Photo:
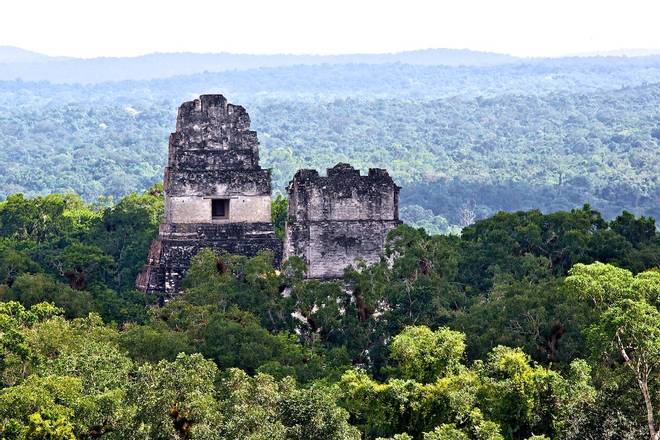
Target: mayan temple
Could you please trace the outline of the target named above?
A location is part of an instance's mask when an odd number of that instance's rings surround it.
[[[327,176],[322,176],[315,170],[299,170],[288,186],[289,208],[284,247],[284,259],[294,256],[300,257],[306,262],[309,278],[330,279],[342,277],[345,268],[360,259],[372,264],[378,261],[383,250],[388,232],[399,224],[399,189],[385,169],[369,169],[367,176],[362,174],[348,164],[339,164],[327,171]]]
[[[191,260],[202,248],[211,248],[217,252],[253,256],[263,250],[272,251],[275,264],[279,265],[282,258],[299,257],[308,265],[307,278],[326,279],[341,278],[346,267],[360,260],[372,263],[378,261],[384,247],[388,232],[399,224],[399,189],[385,169],[369,169],[366,176],[347,164],[338,164],[322,176],[315,170],[299,170],[287,187],[289,204],[284,243],[276,239],[271,218],[271,171],[260,168],[257,133],[251,130],[249,116],[243,107],[231,104],[221,95],[203,95],[198,99],[182,104],[178,111],[176,131],[170,135],[168,161],[164,177],[165,203],[165,219],[150,249],[147,264],[137,278],[136,285],[142,291],[155,294],[165,300],[179,293]]]
[[[279,264],[282,247],[274,232],[271,220],[271,185],[270,170],[260,168],[257,133],[250,129],[250,117],[243,107],[231,104],[221,95],[203,95],[198,99],[182,104],[178,111],[175,132],[170,135],[168,161],[164,176],[165,206],[165,219],[160,228],[158,238],[152,243],[147,264],[135,283],[139,289],[148,293],[156,293],[166,298],[180,292],[182,279],[186,272],[192,257],[204,247],[219,251],[252,256],[263,250],[271,250]]]

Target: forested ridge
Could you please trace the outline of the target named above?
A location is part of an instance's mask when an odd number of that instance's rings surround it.
[[[573,94],[555,93],[539,96],[504,95],[488,98],[449,98],[425,100],[345,98],[328,101],[297,101],[266,98],[245,103],[260,137],[262,165],[273,168],[274,187],[280,192],[298,168],[324,169],[344,160],[360,168],[386,167],[402,187],[403,219],[423,222],[435,232],[446,232],[449,225],[462,225],[461,214],[467,207],[480,219],[501,210],[541,208],[545,212],[576,207],[588,201],[610,219],[622,210],[658,217],[660,200],[658,185],[660,153],[660,85],[648,85],[614,91]],[[103,104],[81,101],[65,104],[57,101],[21,105],[7,106],[0,112],[0,196],[20,192],[30,195],[73,190],[89,200],[108,195],[119,197],[139,188],[145,189],[162,179],[168,133],[172,130],[178,101]]]
[[[0,204],[0,434],[6,439],[215,439],[565,439],[642,438],[650,436],[645,400],[656,420],[660,334],[660,238],[653,219],[622,212],[609,222],[590,206],[547,214],[536,210],[497,214],[465,227],[460,235],[431,235],[405,224],[392,231],[382,260],[373,266],[346,270],[344,279],[329,283],[303,279],[304,262],[292,258],[277,271],[268,252],[252,258],[202,251],[194,258],[181,296],[160,307],[132,287],[163,213],[162,187],[156,186],[143,193],[90,205],[73,193],[31,198],[13,194]],[[280,197],[272,210],[276,226],[280,228],[287,202]]]
[[[133,80],[106,80],[102,82],[77,81],[72,76],[65,82],[29,81],[17,76],[0,80],[3,101],[8,98],[21,105],[53,99],[63,103],[82,101],[105,103],[116,101],[134,104],[172,99],[193,98],[203,91],[209,93],[223,93],[237,102],[245,103],[270,98],[311,101],[353,97],[357,98],[430,99],[457,97],[490,97],[508,94],[521,95],[542,95],[555,92],[566,93],[584,93],[633,87],[660,82],[660,55],[634,58],[559,58],[490,66],[417,65],[400,63],[372,64],[361,63],[300,65],[281,67],[265,67],[243,70],[231,70],[222,72],[204,71],[188,75],[177,75],[164,78]]]
[[[50,81],[56,83],[95,83],[107,81],[151,79],[206,72],[218,72],[244,70],[259,68],[311,65],[367,64],[372,65],[403,63],[410,65],[478,66],[497,65],[521,61],[508,55],[457,49],[432,49],[383,54],[353,54],[329,56],[311,55],[259,55],[220,53],[216,54],[188,53],[157,53],[134,57],[104,57],[92,59],[82,59],[58,57],[51,57],[11,47],[0,46],[0,80],[12,80],[17,78],[34,81]]]

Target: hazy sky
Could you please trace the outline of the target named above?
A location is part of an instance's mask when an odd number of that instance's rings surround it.
[[[426,48],[466,48],[529,56],[549,56],[630,48],[660,49],[660,0],[396,0],[299,0],[207,0],[3,0],[0,9],[0,45],[12,45],[48,54],[86,57],[137,55],[152,52],[190,51],[194,52],[301,53],[319,54],[392,52]]]

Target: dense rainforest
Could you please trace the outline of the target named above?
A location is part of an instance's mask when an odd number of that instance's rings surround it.
[[[623,211],[609,221],[590,206],[545,214],[537,210],[501,212],[466,226],[460,235],[433,235],[404,224],[391,232],[382,260],[371,267],[347,268],[343,280],[324,282],[304,279],[304,262],[293,259],[274,269],[270,253],[250,257],[199,252],[184,281],[184,293],[160,307],[133,288],[136,273],[145,262],[149,244],[155,236],[163,209],[162,187],[156,185],[143,193],[91,203],[72,193],[27,198],[15,193],[0,204],[0,437],[8,439],[424,439],[642,439],[657,431],[660,363],[660,238],[654,220]],[[281,227],[287,201],[279,197],[272,210],[276,226]]]
[[[320,57],[165,54],[134,58],[60,59],[0,48],[0,285],[0,439],[10,439],[427,440],[657,439],[660,426],[660,237],[654,218],[660,218],[660,56],[526,59],[466,51],[424,51],[374,56]],[[304,279],[305,264],[295,258],[276,268],[269,253],[249,257],[201,251],[193,261],[180,296],[162,305],[133,286],[163,214],[162,181],[169,133],[174,130],[177,106],[204,93],[219,93],[247,109],[260,140],[261,166],[273,168],[273,219],[280,238],[287,211],[286,184],[298,168],[326,168],[344,160],[359,168],[386,167],[402,188],[400,213],[405,224],[392,231],[380,263],[346,270],[342,280],[323,282]]]
[[[313,64],[203,72],[164,78],[100,82],[101,76],[70,76],[70,83],[33,82],[22,80],[0,81],[0,199],[19,192],[29,196],[74,191],[90,203],[108,195],[117,199],[136,190],[143,191],[162,180],[169,133],[174,130],[177,106],[204,93],[222,93],[232,102],[245,106],[260,137],[262,166],[273,168],[274,188],[281,193],[297,168],[325,169],[343,160],[363,169],[376,166],[388,168],[402,189],[402,219],[435,233],[455,232],[475,218],[482,219],[501,211],[539,209],[545,213],[576,208],[587,201],[609,221],[625,209],[637,215],[660,217],[659,161],[660,153],[660,57],[572,58],[502,61],[491,65],[478,57],[468,65],[424,65],[429,54],[420,53],[417,64],[394,63],[372,64]],[[48,63],[38,73],[49,79]]]

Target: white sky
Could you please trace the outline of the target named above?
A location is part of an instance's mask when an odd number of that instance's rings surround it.
[[[464,48],[514,54],[520,56],[550,56],[621,49],[660,49],[660,0],[396,0],[232,0],[0,0],[0,45],[16,46],[48,54],[85,57],[138,55],[153,52],[205,52],[325,54],[395,52],[405,50],[429,48]]]

